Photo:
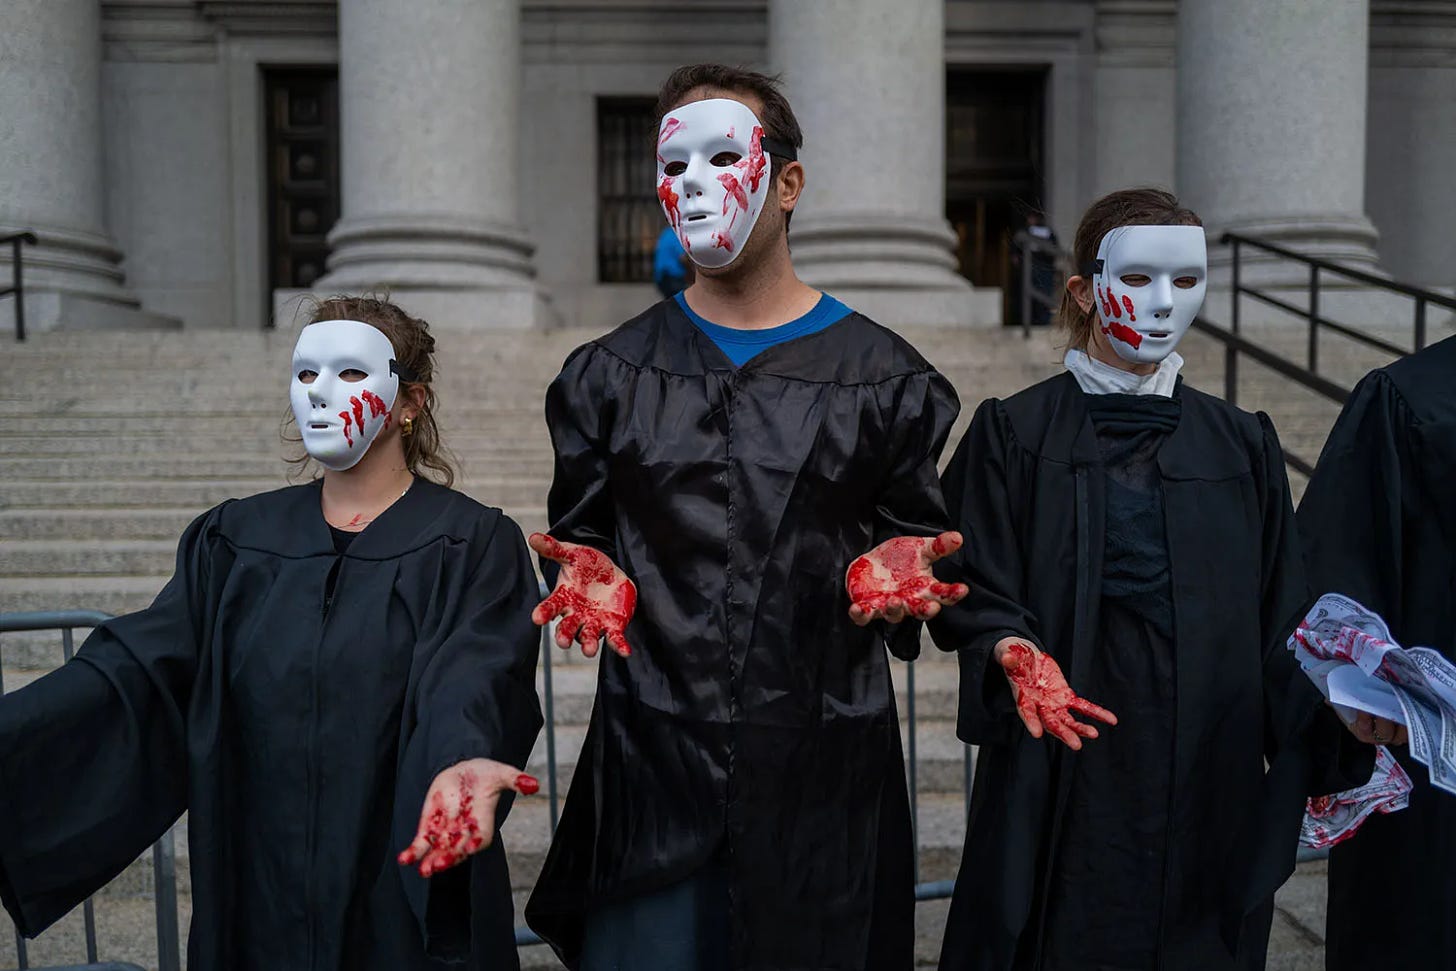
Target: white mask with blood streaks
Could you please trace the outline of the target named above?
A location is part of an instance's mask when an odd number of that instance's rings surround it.
[[[388,427],[399,386],[393,346],[385,333],[366,323],[349,320],[327,320],[308,325],[302,330],[293,352],[290,402],[307,453],[327,469],[343,472],[357,464],[383,429]]]
[[[770,159],[762,147],[763,126],[750,108],[737,100],[718,98],[691,103],[668,113],[661,122],[657,147],[657,194],[668,221],[694,263],[706,268],[724,268],[738,256],[750,235],[768,195]]]
[[[1099,325],[1114,352],[1126,362],[1156,365],[1173,352],[1202,306],[1207,286],[1206,236],[1202,226],[1133,225],[1114,228],[1101,239],[1097,255],[1098,268],[1092,275]]]

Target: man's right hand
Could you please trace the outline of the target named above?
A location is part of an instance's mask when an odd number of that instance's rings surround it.
[[[1096,727],[1075,720],[1071,713],[1075,711],[1110,725],[1117,725],[1117,718],[1114,714],[1076,695],[1070,687],[1055,660],[1021,638],[1009,637],[997,642],[993,655],[1006,676],[1020,717],[1033,738],[1041,738],[1044,732],[1049,732],[1073,750],[1080,750],[1083,738],[1098,738]]]
[[[560,617],[555,636],[558,646],[568,650],[575,641],[581,644],[584,655],[589,658],[597,655],[603,637],[621,657],[628,657],[632,652],[624,633],[635,611],[637,593],[634,585],[606,555],[590,547],[558,541],[546,534],[534,533],[528,539],[529,547],[543,557],[561,565],[562,569],[553,592],[533,610],[532,619],[538,626],[545,626]]]

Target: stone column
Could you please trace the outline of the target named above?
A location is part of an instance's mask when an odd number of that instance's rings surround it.
[[[1370,214],[1380,234],[1379,252],[1382,263],[1397,280],[1427,286],[1456,285],[1456,233],[1452,232],[1451,219],[1456,210],[1456,3],[1449,0],[1372,0],[1370,87],[1366,189]]]
[[[539,322],[531,244],[520,223],[517,158],[520,70],[519,0],[341,0],[339,7],[342,216],[330,235],[329,272],[313,287],[317,291],[388,289],[407,309],[443,326],[526,327]]]
[[[955,269],[952,234],[945,217],[944,0],[771,0],[769,27],[770,62],[786,80],[786,91],[806,137],[800,156],[806,170],[806,188],[789,233],[797,270],[806,281],[824,288],[885,325],[990,323],[999,319],[999,296],[992,290],[974,292]]]
[[[139,312],[137,298],[126,289],[120,263],[122,254],[106,231],[102,166],[100,0],[10,0],[0,5],[0,235],[31,229],[40,242],[22,251],[27,329],[173,324],[177,322]],[[10,330],[13,296],[0,300],[0,330]],[[11,277],[10,246],[0,249],[0,278],[7,286]]]
[[[1094,86],[1095,106],[1095,198],[1117,189],[1146,185],[1172,187],[1175,179],[1175,3],[1171,0],[1098,0],[1096,11],[1097,66]]]
[[[1183,201],[1203,216],[1212,242],[1226,229],[1262,236],[1302,252],[1369,268],[1375,264],[1375,232],[1364,205],[1369,0],[1180,0],[1177,30],[1177,187]],[[1262,262],[1250,255],[1245,281],[1301,284],[1308,276],[1294,264]],[[1218,247],[1209,253],[1215,282],[1229,255]]]

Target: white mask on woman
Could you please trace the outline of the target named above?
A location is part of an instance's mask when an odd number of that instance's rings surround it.
[[[328,470],[345,471],[358,463],[383,429],[388,427],[401,380],[391,341],[383,332],[364,322],[349,320],[329,320],[311,324],[303,328],[293,352],[290,401],[306,452]]]
[[[1206,234],[1201,226],[1132,225],[1115,228],[1102,237],[1091,277],[1099,325],[1116,355],[1131,363],[1158,363],[1174,351],[1201,308],[1207,287]]]

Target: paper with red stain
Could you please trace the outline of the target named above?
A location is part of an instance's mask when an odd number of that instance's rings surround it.
[[[1407,648],[1395,643],[1382,617],[1352,599],[1331,593],[1320,597],[1287,642],[1308,677],[1348,724],[1362,711],[1403,724],[1408,731],[1410,755],[1428,767],[1431,784],[1456,795],[1456,667],[1437,650],[1421,646]]]
[[[559,617],[555,640],[564,649],[579,640],[587,657],[594,656],[602,637],[624,658],[632,653],[624,633],[636,610],[636,587],[606,555],[590,547],[558,541],[546,534],[536,533],[529,538],[530,547],[545,558],[561,564],[562,568],[553,592],[535,608],[531,617],[537,625],[544,626]]]
[[[1081,738],[1096,738],[1099,732],[1093,727],[1077,721],[1070,715],[1074,711],[1111,725],[1117,724],[1117,717],[1105,709],[1080,697],[1070,688],[1060,668],[1052,657],[1020,641],[1009,644],[1000,662],[1013,689],[1019,714],[1033,736],[1040,737],[1043,728],[1075,750],[1081,748]]]
[[[932,564],[960,548],[963,541],[959,533],[944,533],[936,537],[897,537],[881,543],[868,553],[856,558],[846,572],[846,589],[851,601],[851,616],[858,624],[881,616],[896,621],[902,613],[921,619],[933,617],[941,607],[957,603],[969,591],[965,585],[939,582],[933,574]]]
[[[672,228],[676,229],[680,226],[679,194],[673,190],[673,178],[664,176],[657,190],[658,198],[663,207]]]
[[[1316,848],[1327,848],[1348,839],[1375,813],[1388,814],[1408,807],[1413,784],[1409,775],[1385,746],[1377,746],[1375,769],[1370,780],[1366,785],[1338,793],[1311,798],[1307,802],[1306,812],[1301,828],[1300,844]]]

